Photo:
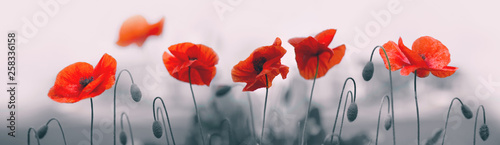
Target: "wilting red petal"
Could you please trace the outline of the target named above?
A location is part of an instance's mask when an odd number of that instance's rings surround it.
[[[431,69],[431,73],[435,76],[441,78],[443,78],[453,75],[458,68],[456,67],[446,66],[441,69]]]
[[[443,45],[440,41],[429,36],[423,36],[414,41],[413,45],[412,46],[412,50],[418,54],[423,57],[425,57],[424,60],[430,68],[442,68],[446,66],[450,63],[450,55],[447,47]]]
[[[327,29],[320,33],[315,36],[315,38],[319,43],[324,44],[327,46],[330,44],[334,37],[336,33],[336,29]]]
[[[117,63],[115,59],[111,56],[106,53],[107,54],[104,54],[99,62],[96,66],[93,75],[94,79],[101,77],[101,75],[107,75],[107,77],[105,77],[101,85],[105,88],[102,88],[105,90],[110,88],[114,85],[115,81],[115,76]]]
[[[389,59],[391,67],[391,71],[395,71],[400,69],[403,68],[404,65],[408,65],[410,63],[403,53],[401,51],[396,43],[392,41],[389,41],[383,45],[384,49],[386,50],[387,56]],[[379,53],[381,56],[387,69],[389,69],[385,53],[384,53],[383,49],[379,49]]]
[[[79,83],[81,79],[91,78],[93,73],[93,66],[87,63],[83,62],[77,62],[66,67],[58,73],[54,86],[49,90],[48,96],[53,100],[57,102],[64,103],[73,103],[77,102],[83,98],[79,96],[84,87]]]

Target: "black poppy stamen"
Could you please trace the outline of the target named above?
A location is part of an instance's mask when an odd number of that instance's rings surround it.
[[[252,61],[254,68],[254,70],[260,73],[263,69],[263,67],[264,63],[268,60],[264,57],[260,57],[260,58],[255,59]]]
[[[81,78],[79,84],[80,82],[80,85],[84,88],[91,82],[94,80],[93,77],[88,77],[90,78]]]
[[[193,57],[192,57],[187,58],[191,61],[197,60],[197,58]]]

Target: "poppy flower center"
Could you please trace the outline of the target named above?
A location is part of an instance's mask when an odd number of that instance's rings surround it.
[[[261,58],[255,59],[252,61],[254,68],[254,70],[260,73],[263,69],[263,67],[264,63],[268,60],[264,57],[259,57]]]
[[[189,57],[189,60],[192,61],[197,60],[197,58],[191,57]]]
[[[419,55],[421,56],[424,61],[426,58],[424,55]]]
[[[93,81],[93,77],[89,77],[91,78],[81,78],[79,84],[80,82],[80,85],[84,88],[91,82]]]

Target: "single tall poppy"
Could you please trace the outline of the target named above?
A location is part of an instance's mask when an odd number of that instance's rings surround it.
[[[173,45],[168,48],[172,55],[164,51],[163,58],[163,62],[170,75],[179,80],[185,82],[189,82],[189,77],[191,77],[191,83],[198,85],[205,85],[209,86],[216,73],[216,69],[215,65],[217,64],[219,59],[217,55],[213,49],[204,45],[200,44],[195,44],[188,42]]]
[[[77,62],[66,67],[58,73],[54,86],[49,90],[48,96],[53,100],[57,102],[64,103],[74,103],[87,98],[92,98],[102,93],[113,86],[115,82],[115,77],[117,61],[111,56],[107,54],[104,54],[94,69],[89,63],[83,62]]]
[[[288,42],[295,47],[295,57],[300,74],[303,78],[308,79],[314,79],[316,71],[317,64],[319,65],[318,68],[317,78],[324,76],[328,71],[330,69],[341,61],[345,53],[346,45],[340,45],[335,48],[331,49],[328,46],[331,42],[333,38],[336,33],[336,29],[328,29],[318,34],[314,37],[311,36],[307,37],[291,38]]]
[[[414,41],[413,45],[411,50],[403,44],[403,42],[400,37],[397,45],[394,41],[390,41],[383,45],[387,52],[387,54],[391,64],[391,71],[395,71],[401,69],[400,74],[406,76],[411,73],[416,71],[418,77],[422,78],[427,77],[431,72],[434,76],[442,78],[450,76],[458,69],[457,67],[447,66],[450,62],[450,54],[448,48],[444,45],[438,40],[429,36],[423,36]],[[379,52],[382,57],[387,68],[388,68],[387,61],[384,54],[383,50],[379,50]]]
[[[266,81],[269,83],[267,87],[271,87],[273,79],[278,75],[281,74],[282,78],[285,79],[290,68],[281,64],[281,59],[287,51],[281,46],[282,42],[280,38],[276,38],[273,45],[260,47],[256,49],[252,52],[248,58],[234,66],[231,72],[233,81],[236,82],[243,82],[247,83],[243,90],[244,91],[253,91],[259,88],[266,87]],[[266,74],[268,79],[266,80]]]

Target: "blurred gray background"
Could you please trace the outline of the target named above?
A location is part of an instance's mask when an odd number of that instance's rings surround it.
[[[290,73],[286,81],[277,76],[269,92],[267,125],[274,127],[274,131],[286,138],[289,134],[295,135],[298,121],[304,116],[312,81],[306,81],[298,75],[293,47],[286,41],[290,38],[312,36],[326,29],[338,29],[330,47],[346,44],[347,50],[342,62],[330,70],[326,76],[317,80],[312,104],[320,110],[321,126],[327,133],[331,131],[343,82],[348,77],[353,77],[357,82],[357,103],[359,107],[358,119],[351,123],[345,122],[342,137],[350,138],[359,134],[365,134],[374,141],[378,109],[381,98],[389,93],[388,76],[379,55],[374,55],[375,77],[369,82],[362,81],[361,72],[364,65],[369,59],[372,48],[391,40],[396,42],[400,36],[408,47],[420,36],[432,36],[448,47],[451,55],[451,66],[460,67],[455,74],[447,78],[437,78],[433,76],[418,79],[418,86],[422,140],[429,138],[436,129],[444,126],[447,109],[452,98],[459,97],[475,112],[480,103],[485,106],[490,133],[489,139],[485,142],[478,139],[478,144],[498,145],[500,103],[499,51],[497,43],[500,39],[499,2],[482,0],[478,1],[461,0],[447,1],[419,0],[387,0],[375,1],[365,0],[343,1],[317,0],[307,1],[265,0],[227,0],[139,1],[130,0],[120,1],[37,0],[33,1],[0,1],[0,30],[2,35],[15,30],[20,40],[17,51],[18,67],[18,85],[16,138],[7,136],[7,97],[1,97],[0,122],[0,144],[11,145],[26,144],[26,134],[29,127],[38,128],[50,118],[58,118],[64,127],[69,144],[85,145],[89,143],[90,111],[89,98],[73,104],[62,104],[51,100],[47,94],[58,72],[70,64],[81,61],[96,65],[104,52],[111,55],[118,61],[117,70],[129,69],[144,95],[140,103],[134,103],[128,96],[130,80],[125,74],[118,84],[117,117],[124,111],[130,116],[136,144],[165,144],[165,139],[155,139],[151,131],[153,119],[151,107],[154,97],[161,96],[166,102],[177,144],[184,144],[193,131],[194,109],[188,84],[176,80],[169,75],[162,62],[162,54],[171,45],[183,42],[201,43],[213,48],[220,57],[216,75],[210,87],[194,86],[197,102],[203,108],[209,108],[212,102],[231,109],[230,104],[236,104],[248,113],[247,94],[241,92],[243,83],[233,87],[226,98],[218,101],[213,92],[221,85],[235,85],[231,79],[230,72],[233,66],[245,58],[257,47],[271,45],[277,36],[283,40],[283,47],[289,52],[282,58],[282,63],[290,67]],[[397,144],[416,145],[416,122],[413,91],[413,75],[403,76],[393,71]],[[162,16],[166,18],[163,32],[159,37],[151,36],[141,48],[134,45],[122,48],[115,44],[121,24],[129,17],[138,14],[143,16],[151,23],[156,23]],[[95,118],[94,126],[96,145],[112,144],[113,89],[111,89],[94,98]],[[452,110],[446,144],[472,144],[474,119],[467,120],[460,115],[459,103],[455,103]],[[256,133],[260,135],[265,88],[250,93],[254,110]],[[41,140],[41,144],[63,144],[55,124],[51,124],[46,138]],[[379,143],[392,144],[392,132],[381,129]],[[294,88],[288,102],[284,101],[287,88]],[[210,114],[206,109],[203,118],[208,121]],[[2,64],[6,63],[6,55],[0,55]],[[1,46],[6,46],[6,41],[0,41]],[[1,69],[0,74],[6,74],[6,69]]]

